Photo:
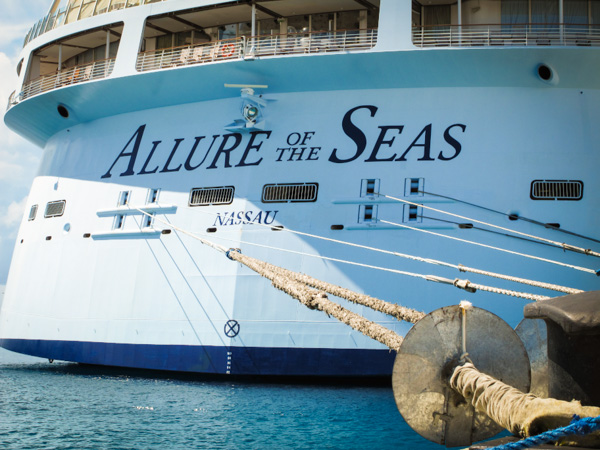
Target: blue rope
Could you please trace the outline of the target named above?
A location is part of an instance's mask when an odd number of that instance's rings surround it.
[[[600,416],[594,418],[590,417],[580,418],[575,414],[570,425],[552,430],[547,431],[538,435],[527,438],[520,441],[493,447],[487,450],[521,450],[536,446],[549,442],[556,441],[560,438],[572,435],[585,435],[600,429]]]

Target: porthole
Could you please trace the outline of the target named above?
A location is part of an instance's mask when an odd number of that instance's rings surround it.
[[[67,108],[63,105],[58,105],[57,110],[60,116],[64,118],[68,118],[69,116],[69,112]]]
[[[555,71],[549,66],[545,64],[540,64],[537,68],[537,74],[539,78],[543,81],[554,85],[558,83],[558,77]]]

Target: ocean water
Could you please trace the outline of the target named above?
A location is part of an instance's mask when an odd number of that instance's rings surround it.
[[[85,366],[55,362],[25,356],[0,349],[0,449],[259,449],[443,449],[411,431],[397,411],[391,386],[362,386],[338,384],[291,384],[184,377],[169,374]]]

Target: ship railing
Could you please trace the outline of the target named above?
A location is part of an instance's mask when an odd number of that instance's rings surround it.
[[[363,29],[361,30],[344,30],[332,32],[324,31],[243,37],[203,43],[142,52],[138,54],[136,66],[138,71],[147,71],[226,60],[263,56],[273,56],[295,54],[367,50],[373,48],[377,41],[377,29]]]
[[[600,46],[600,26],[567,24],[497,24],[475,25],[444,25],[413,27],[413,43],[418,47],[463,47],[486,46]]]
[[[202,63],[236,59],[244,57],[245,41],[245,37],[236,38],[190,45],[169,48],[142,52],[138,54],[136,65],[137,71],[148,71]]]
[[[309,32],[259,36],[247,38],[246,54],[250,56],[272,56],[288,54],[295,54],[352,51],[365,50],[373,48],[377,42],[377,29],[361,29],[359,30],[317,31]]]
[[[14,104],[38,94],[62,87],[107,77],[111,74],[114,67],[115,58],[95,61],[91,63],[75,66],[44,75],[30,82],[25,83],[21,92],[13,97]]]
[[[25,45],[40,35],[59,27],[65,24],[74,22],[89,17],[121,9],[140,6],[143,5],[167,0],[82,0],[79,2],[69,2],[64,8],[49,14],[37,22],[29,31],[24,40]]]

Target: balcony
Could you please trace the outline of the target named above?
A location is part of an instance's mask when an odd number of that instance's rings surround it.
[[[489,24],[485,25],[455,25],[414,27],[412,33],[414,45],[420,48],[435,47],[469,47],[494,46],[600,46],[600,26],[563,24],[526,24],[510,25]]]
[[[108,77],[112,72],[116,58],[108,58],[110,59],[101,60],[86,64],[73,67],[42,76],[24,85],[22,91],[17,94],[13,93],[9,100],[9,107],[32,96],[56,89],[62,87],[88,81],[96,80]]]
[[[237,59],[286,55],[360,51],[373,48],[377,41],[377,29],[372,29],[364,30],[348,30],[331,32],[293,33],[282,35],[273,35],[249,37],[244,37],[150,51],[139,53],[136,65],[137,71],[147,71],[198,64]]]

